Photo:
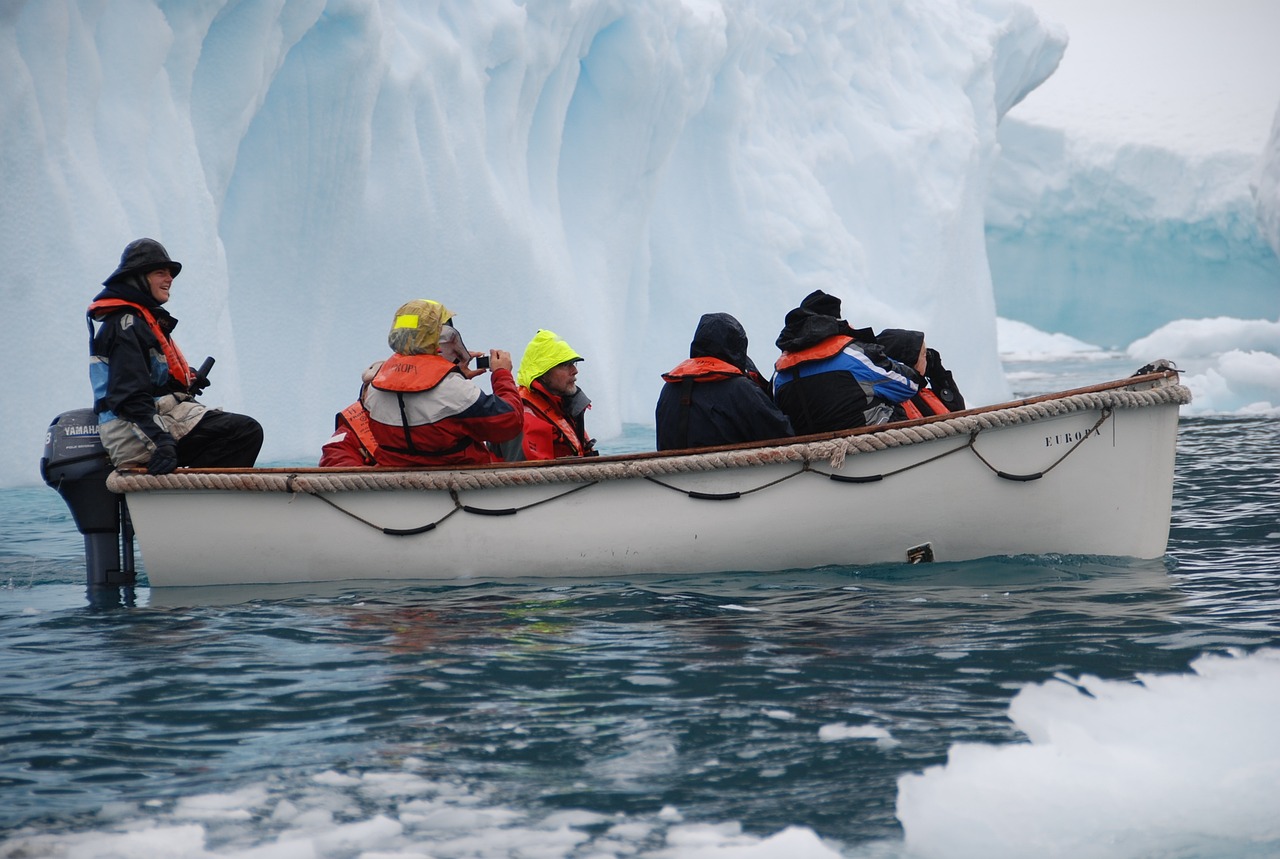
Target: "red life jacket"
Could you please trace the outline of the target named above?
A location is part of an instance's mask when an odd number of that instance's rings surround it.
[[[663,380],[670,383],[677,383],[690,379],[695,382],[723,381],[733,377],[747,375],[743,370],[721,359],[710,357],[699,357],[685,360],[670,371],[662,375]]]
[[[372,381],[372,386],[381,390],[400,393],[419,392],[434,388],[451,372],[457,369],[456,365],[439,355],[403,355],[395,354],[384,362]]]
[[[353,403],[336,415],[335,420],[335,429],[349,431],[356,440],[360,450],[360,454],[367,465],[376,465],[377,455],[379,451],[379,447],[370,427],[368,411],[360,401]]]
[[[118,308],[130,308],[136,311],[143,319],[160,344],[171,377],[185,388],[190,386],[194,379],[188,363],[176,344],[161,327],[149,309],[139,304],[118,298],[108,298],[95,301],[89,305],[87,313],[95,319],[100,319],[107,315],[103,311]]]
[[[519,387],[519,393],[526,406],[525,422],[527,434],[530,416],[550,424],[553,430],[553,448],[556,458],[563,456],[584,456],[586,452],[584,444],[570,420],[564,414],[558,403],[540,387]]]
[[[902,405],[908,420],[913,420],[926,416],[914,400],[919,400],[930,409],[929,415],[939,415],[948,414],[949,410],[931,389],[922,388],[913,400],[904,401]]]
[[[380,445],[381,449],[412,457],[443,458],[458,454],[474,446],[484,454],[484,447],[466,435],[459,436],[452,445],[441,449],[428,450],[418,447],[413,438],[414,428],[410,425],[406,412],[404,395],[430,390],[440,384],[450,372],[459,370],[454,363],[439,355],[406,355],[394,354],[384,362],[370,383],[375,389],[395,393],[399,401],[405,443],[403,447],[395,447],[388,443]]]
[[[827,338],[815,345],[796,352],[784,352],[775,363],[775,369],[779,371],[788,369],[801,363],[830,357],[839,353],[850,343],[854,342],[855,338],[847,335],[838,334]]]

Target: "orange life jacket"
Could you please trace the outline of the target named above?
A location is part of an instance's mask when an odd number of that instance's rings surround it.
[[[353,434],[360,449],[360,453],[367,465],[376,465],[379,446],[370,429],[368,412],[363,403],[356,401],[335,416],[335,429],[341,430],[345,429]]]
[[[452,446],[437,450],[423,450],[415,444],[411,427],[405,412],[404,394],[427,391],[439,385],[449,373],[459,370],[454,363],[440,355],[410,355],[392,354],[382,365],[370,383],[375,389],[398,394],[405,443],[405,447],[395,447],[385,443],[382,448],[396,453],[417,456],[444,457],[459,453],[478,443],[466,435],[459,436]]]
[[[949,410],[936,395],[932,390],[926,388],[921,390],[917,395],[931,410],[930,415],[936,415],[948,414]],[[911,399],[902,403],[907,419],[914,420],[925,416],[917,405]]]
[[[98,320],[106,315],[102,311],[118,308],[131,308],[141,316],[159,342],[171,377],[184,387],[189,387],[194,380],[189,364],[176,344],[161,327],[152,312],[142,305],[119,298],[108,298],[95,301],[89,305],[87,313]]]
[[[736,376],[745,376],[744,371],[727,362],[717,358],[709,357],[689,358],[679,364],[669,372],[662,375],[663,380],[670,383],[677,383],[689,379],[698,382],[723,381]]]
[[[419,392],[434,388],[452,371],[457,369],[456,365],[439,355],[404,355],[394,354],[384,362],[371,382],[372,386],[381,390],[400,393]]]
[[[784,352],[775,363],[775,370],[785,370],[804,362],[827,358],[837,354],[856,339],[847,335],[838,334],[827,338],[815,345],[796,352]]]
[[[529,387],[519,387],[519,393],[527,408],[552,425],[559,437],[556,441],[563,443],[572,450],[572,456],[584,456],[586,451],[582,440],[574,427],[557,403],[542,390]]]

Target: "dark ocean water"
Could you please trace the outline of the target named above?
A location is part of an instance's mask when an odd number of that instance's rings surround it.
[[[1167,559],[1148,563],[1074,557],[610,581],[181,590],[173,594],[138,588],[135,607],[95,608],[85,600],[80,540],[55,493],[45,488],[0,490],[0,798],[0,856],[482,857],[1048,855],[1163,856],[1280,856],[1280,770],[1274,720],[1232,722],[1280,683],[1280,671],[1253,664],[1280,644],[1280,420],[1185,417],[1180,430],[1172,533]],[[1034,721],[1066,720],[1050,750],[1073,775],[1044,780],[1044,766],[1013,762],[1007,752],[1029,742],[1009,708],[1020,691],[1096,676],[1088,720],[1025,704]],[[995,814],[964,823],[963,836],[988,838],[971,850],[946,832],[956,802],[924,798],[898,814],[899,778],[941,766],[971,743],[978,769],[947,768],[963,797],[1010,790]],[[1185,736],[1179,695],[1150,680],[1167,674],[1198,683],[1194,721],[1213,738],[1213,750]],[[1190,666],[1205,655],[1226,654],[1258,675],[1240,688],[1200,678]],[[1140,679],[1157,705],[1146,736],[1112,740],[1139,706],[1123,699]],[[1158,792],[1182,773],[1195,773],[1205,795],[1189,799],[1204,821],[1152,809],[1176,809],[1194,787]],[[1116,792],[1117,778],[1164,767],[1149,787]],[[1252,786],[1226,810],[1214,804],[1239,784]],[[1100,823],[1118,806],[1125,824]]]

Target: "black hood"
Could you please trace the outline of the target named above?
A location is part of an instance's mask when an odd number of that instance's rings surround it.
[[[820,290],[816,290],[804,298],[798,307],[788,312],[784,320],[784,327],[776,341],[777,347],[784,352],[796,352],[813,346],[832,336],[845,335],[865,343],[875,343],[875,338],[870,329],[853,329],[841,316],[841,300]]]
[[[110,298],[117,298],[141,305],[154,313],[168,315],[152,296],[144,273],[134,273],[115,278],[107,283],[105,287],[94,297],[94,301]]]
[[[838,319],[842,318],[841,308],[843,303],[838,297],[830,295],[821,290],[815,290],[802,300],[800,308]]]
[[[690,358],[708,357],[720,359],[746,372],[759,373],[747,353],[748,338],[744,328],[736,318],[727,313],[708,313],[701,317],[690,346]]]
[[[876,340],[883,348],[885,354],[896,361],[909,367],[914,367],[919,359],[920,352],[926,340],[923,332],[904,329],[886,329],[876,334]]]

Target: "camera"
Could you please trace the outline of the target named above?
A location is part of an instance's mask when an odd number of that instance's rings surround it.
[[[478,356],[475,360],[476,369],[489,369],[490,364],[490,360],[489,356]]]

